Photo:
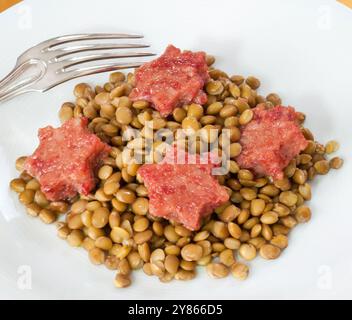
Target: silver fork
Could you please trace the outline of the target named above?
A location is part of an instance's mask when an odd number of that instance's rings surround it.
[[[84,66],[83,64],[102,60],[126,58],[130,58],[147,57],[156,55],[150,52],[140,51],[124,51],[119,53],[113,52],[108,53],[104,52],[80,55],[82,52],[97,51],[102,51],[118,49],[138,49],[150,47],[149,45],[138,43],[82,43],[83,41],[90,40],[123,39],[139,39],[144,37],[142,35],[107,33],[95,34],[78,34],[62,36],[45,41],[25,51],[22,55],[18,57],[15,67],[4,79],[0,81],[0,102],[14,97],[20,94],[31,91],[44,92],[62,83],[75,78],[88,75],[104,72],[138,67],[145,62],[124,61],[124,62],[99,63],[94,65]],[[83,44],[75,45],[71,44],[74,42],[79,42]]]

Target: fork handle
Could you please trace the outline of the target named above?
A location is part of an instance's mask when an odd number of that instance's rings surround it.
[[[43,75],[45,71],[42,67],[42,62],[38,60],[29,60],[15,66],[13,70],[3,79],[0,82],[0,102],[11,99],[12,98],[23,93],[28,92],[33,90],[32,85],[40,79]]]

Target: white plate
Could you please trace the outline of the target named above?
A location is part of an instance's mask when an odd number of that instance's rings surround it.
[[[54,226],[45,226],[39,220],[28,217],[14,194],[8,190],[8,181],[17,175],[13,164],[18,156],[30,153],[37,144],[37,129],[49,124],[58,125],[57,113],[61,102],[72,100],[72,88],[79,80],[64,84],[45,94],[29,94],[0,105],[0,298],[37,298],[160,299],[173,298],[177,299],[312,298],[352,298],[351,203],[351,123],[352,113],[351,96],[352,42],[348,40],[352,29],[352,10],[334,1],[273,1],[227,1],[223,0],[183,1],[108,1],[64,0],[52,1],[28,0],[0,14],[1,59],[0,64],[1,76],[10,70],[19,54],[29,47],[43,40],[59,35],[84,32],[143,32],[155,51],[161,52],[169,42],[183,49],[204,50],[217,56],[217,66],[231,74],[256,75],[262,80],[261,93],[278,92],[283,98],[284,103],[292,105],[307,115],[307,124],[319,141],[325,142],[333,138],[340,141],[342,149],[337,153],[346,159],[343,169],[319,178],[314,185],[312,206],[313,216],[309,224],[298,226],[292,233],[289,246],[278,260],[269,262],[258,259],[251,263],[251,274],[246,282],[238,282],[230,277],[220,280],[209,279],[202,271],[195,281],[162,284],[155,278],[147,277],[141,272],[134,273],[132,286],[124,290],[115,289],[112,284],[113,272],[91,265],[83,249],[73,249],[57,237]],[[107,74],[83,79],[91,83],[101,83],[107,78]],[[26,275],[31,275],[31,282],[26,281]]]

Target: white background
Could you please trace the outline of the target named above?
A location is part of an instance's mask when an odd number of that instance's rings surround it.
[[[72,88],[79,80],[64,84],[44,94],[31,93],[0,105],[0,298],[35,298],[162,299],[167,298],[200,299],[317,298],[321,299],[352,298],[351,165],[350,161],[352,104],[351,99],[352,44],[351,40],[352,22],[352,10],[334,1],[302,0],[257,0],[241,1],[209,0],[147,1],[28,0],[0,14],[0,40],[1,45],[0,76],[4,76],[14,64],[17,56],[32,45],[52,37],[65,34],[87,32],[140,32],[146,35],[146,40],[153,45],[153,50],[159,53],[170,43],[184,49],[203,50],[217,56],[217,66],[232,74],[255,75],[262,80],[261,93],[278,92],[283,98],[284,104],[290,104],[307,114],[307,125],[322,143],[334,138],[341,142],[339,154],[346,160],[343,169],[320,178],[314,184],[312,206],[313,216],[310,223],[297,227],[290,236],[290,245],[278,260],[269,262],[258,259],[251,263],[251,272],[248,281],[238,282],[230,277],[220,280],[209,279],[202,271],[194,281],[162,284],[155,278],[147,277],[141,272],[134,273],[132,286],[124,290],[115,289],[112,284],[113,272],[91,265],[83,249],[74,249],[56,237],[54,226],[45,226],[39,220],[28,217],[14,195],[8,189],[8,181],[15,176],[14,161],[18,156],[30,153],[37,143],[36,130],[48,124],[58,125],[57,113],[61,102],[72,100]],[[31,290],[21,286],[20,274],[24,266],[30,266],[32,274]],[[108,75],[101,75],[83,79],[91,83],[101,83]]]

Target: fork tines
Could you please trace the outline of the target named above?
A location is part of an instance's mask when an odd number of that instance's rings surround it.
[[[45,50],[50,50],[54,47],[64,44],[72,42],[90,40],[95,40],[118,39],[139,39],[144,37],[143,35],[133,34],[111,33],[93,33],[89,34],[76,34],[60,36],[55,38],[50,39],[41,43],[42,47],[42,50],[47,51]]]
[[[110,53],[90,54],[76,55],[91,51],[119,50],[122,49],[141,49],[151,47],[147,44],[139,43],[88,43],[77,46],[77,42],[97,40],[109,40],[113,39],[117,40],[136,39],[140,39],[144,36],[135,34],[123,34],[119,33],[115,34],[112,33],[106,34],[93,33],[95,34],[79,34],[62,36],[48,40],[40,44],[41,50],[45,56],[49,64],[54,64],[57,69],[56,73],[66,73],[70,72],[72,76],[79,76],[82,74],[88,74],[88,72],[103,72],[112,68],[112,70],[136,67],[140,66],[144,62],[120,63],[113,63],[93,66],[91,67],[78,67],[74,69],[72,67],[96,61],[125,58],[133,58],[154,56],[155,53],[143,51],[139,52],[131,51],[126,51],[118,53]],[[75,42],[75,45],[68,44]],[[72,56],[66,58],[66,56]]]

